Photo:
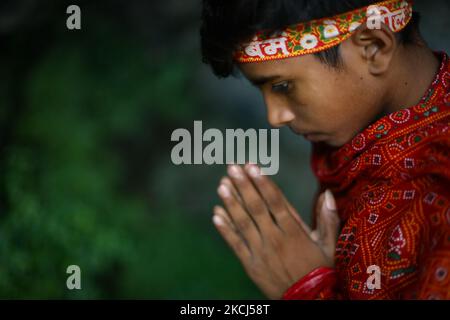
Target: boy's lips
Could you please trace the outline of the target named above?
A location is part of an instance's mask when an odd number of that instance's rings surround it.
[[[318,132],[313,132],[309,131],[299,130],[297,128],[291,127],[292,131],[299,135],[302,135],[306,139],[313,142],[318,142],[323,140],[323,134],[322,134]]]
[[[302,135],[304,136],[308,134],[310,134],[313,132],[309,132],[304,130],[297,129],[296,127],[290,126],[289,127],[294,133],[298,135]]]
[[[310,134],[305,134],[302,136],[306,137],[304,138],[312,142],[319,142],[324,140],[322,135],[318,133],[308,133]]]

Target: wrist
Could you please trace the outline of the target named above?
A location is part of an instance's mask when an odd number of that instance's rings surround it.
[[[303,300],[326,299],[332,297],[337,283],[337,276],[334,268],[324,267],[320,267],[315,269],[300,279],[289,288],[285,292],[282,297],[283,300]]]

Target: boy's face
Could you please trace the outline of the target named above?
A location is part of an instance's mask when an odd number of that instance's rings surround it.
[[[257,63],[240,64],[239,68],[249,80],[260,88],[266,105],[268,120],[271,125],[275,127],[288,126],[295,132],[314,142],[323,142],[336,147],[341,146],[352,139],[359,132],[373,122],[382,111],[384,95],[383,80],[371,75],[364,60],[347,48],[345,42],[341,45],[340,52],[343,65],[336,69],[321,62],[318,58],[311,54],[293,58]]]

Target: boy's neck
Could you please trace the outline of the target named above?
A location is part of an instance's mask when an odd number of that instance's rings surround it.
[[[396,63],[398,63],[399,67],[394,80],[390,87],[389,97],[387,106],[383,112],[387,114],[418,104],[420,100],[426,92],[435,77],[439,67],[439,61],[433,52],[427,46],[415,46],[413,47],[403,47],[395,59],[397,59]]]

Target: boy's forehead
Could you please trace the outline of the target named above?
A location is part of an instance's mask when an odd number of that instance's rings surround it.
[[[238,68],[244,75],[248,79],[253,83],[257,84],[261,82],[269,81],[273,81],[279,78],[296,74],[300,72],[305,72],[309,68],[314,68],[317,63],[310,54],[305,56],[295,57],[285,59],[266,61],[255,63],[244,63],[238,64]]]

